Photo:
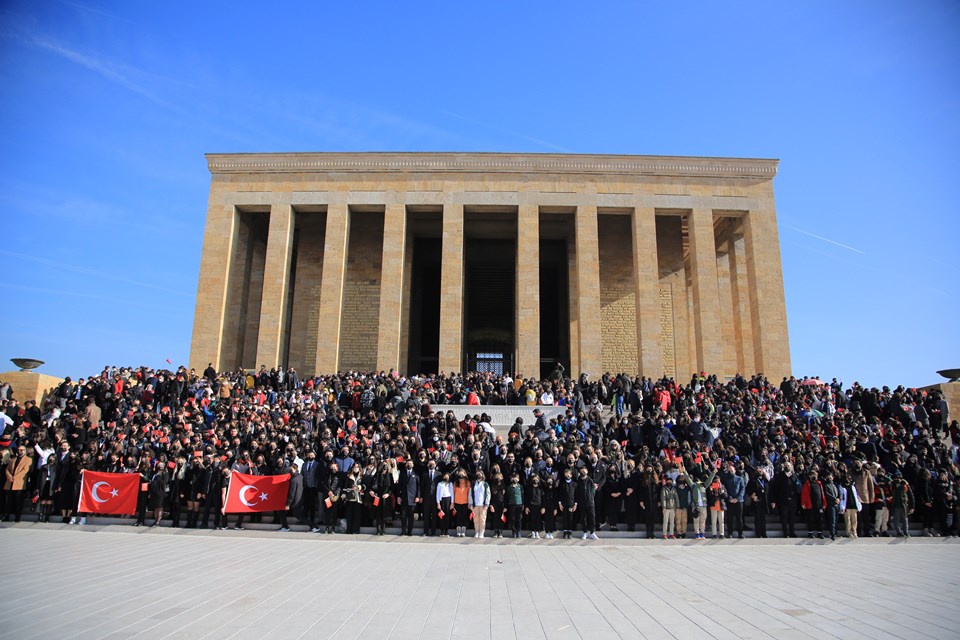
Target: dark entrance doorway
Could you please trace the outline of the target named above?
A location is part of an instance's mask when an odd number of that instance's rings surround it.
[[[516,271],[516,240],[496,239],[468,239],[465,248],[464,345],[466,370],[499,374],[514,371],[515,343],[515,293]]]

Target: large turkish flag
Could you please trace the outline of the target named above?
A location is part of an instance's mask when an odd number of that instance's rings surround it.
[[[289,474],[264,476],[249,475],[234,471],[230,477],[226,499],[223,509],[224,513],[244,513],[285,510],[288,493],[290,478]]]
[[[80,498],[78,508],[79,513],[122,514],[132,515],[136,513],[139,488],[141,477],[139,473],[107,473],[83,470],[82,475]]]

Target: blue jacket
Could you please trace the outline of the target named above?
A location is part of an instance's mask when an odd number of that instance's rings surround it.
[[[740,475],[735,473],[731,474],[725,472],[721,474],[721,480],[727,493],[729,498],[734,499],[741,503],[745,500],[746,485],[744,478]]]

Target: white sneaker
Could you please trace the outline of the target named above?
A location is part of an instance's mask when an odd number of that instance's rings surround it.
[[[484,532],[480,532],[478,535],[479,538],[484,538]]]
[[[554,539],[554,537],[552,533],[546,533],[546,539]]]
[[[594,540],[598,540],[598,535],[597,537],[596,533],[590,533],[589,536],[590,539]]]
[[[86,525],[86,517],[81,517],[79,523],[81,525]]]
[[[531,532],[531,533],[529,536],[530,539],[534,539],[537,537],[537,533],[535,532]]]
[[[78,522],[77,521],[76,517],[72,517],[70,520],[69,524],[74,525]]]
[[[540,535],[539,532],[535,532],[534,534],[534,538],[536,539],[540,539]]]
[[[582,534],[582,539],[584,540],[588,539],[589,534],[585,533]]]

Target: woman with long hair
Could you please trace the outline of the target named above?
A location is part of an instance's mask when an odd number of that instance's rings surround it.
[[[441,535],[445,537],[449,535],[450,522],[452,519],[454,490],[449,473],[444,473],[440,482],[437,483],[436,496],[436,501],[438,508],[438,513],[439,527]]]
[[[465,470],[461,468],[457,472],[456,478],[453,484],[454,494],[453,507],[456,520],[457,532],[457,537],[465,537],[465,533],[469,522],[469,508],[471,484]]]

